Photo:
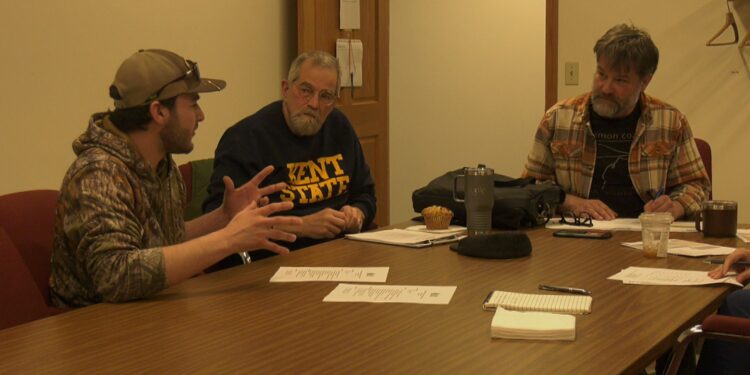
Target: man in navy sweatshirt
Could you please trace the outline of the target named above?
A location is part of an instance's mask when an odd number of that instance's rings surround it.
[[[334,107],[340,86],[340,69],[337,59],[326,52],[315,51],[301,54],[292,63],[286,80],[282,80],[282,100],[271,103],[228,129],[221,138],[215,153],[214,169],[203,210],[209,212],[220,206],[224,192],[223,176],[229,176],[237,184],[242,184],[268,165],[275,166],[274,173],[266,178],[266,184],[284,182],[288,185],[286,189],[269,196],[271,202],[289,201],[294,203],[294,208],[284,214],[300,216],[303,224],[280,228],[297,235],[297,242],[282,244],[293,250],[319,243],[346,233],[358,232],[370,224],[376,212],[374,183],[357,136],[346,116]],[[272,252],[260,250],[250,253],[252,261],[271,256]]]

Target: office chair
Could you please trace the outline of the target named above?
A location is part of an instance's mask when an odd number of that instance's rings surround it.
[[[184,218],[188,221],[202,215],[202,206],[203,202],[207,196],[207,190],[213,170],[213,158],[208,159],[194,160],[179,166],[182,177],[185,184],[187,201]]]
[[[59,192],[55,190],[32,190],[18,192],[0,196],[0,227],[4,228],[8,236],[20,255],[34,279],[39,292],[45,299],[49,306],[49,280],[51,269],[51,259],[53,244],[55,213]]]
[[[711,168],[712,160],[712,154],[710,145],[704,140],[698,138],[694,138],[699,153],[706,169],[711,185],[713,181],[712,178],[712,166]],[[708,200],[712,199],[712,191],[709,195]]]
[[[0,330],[13,326],[49,316],[50,312],[45,299],[41,294],[31,273],[28,269],[17,249],[4,229],[0,227]]]
[[[184,217],[186,222],[202,215],[202,205],[208,194],[207,190],[213,170],[213,158],[191,161],[177,166],[180,170],[186,189],[187,202]],[[220,270],[228,266],[225,264],[234,264],[234,261],[226,259],[206,269],[205,272],[212,272]],[[251,262],[248,252],[237,253],[243,265]]]
[[[740,343],[750,343],[750,319],[715,314],[706,318],[701,324],[690,327],[681,333],[676,342],[673,352],[672,358],[666,371],[666,375],[673,375],[677,374],[682,360],[689,345],[699,338],[724,341],[730,341]]]

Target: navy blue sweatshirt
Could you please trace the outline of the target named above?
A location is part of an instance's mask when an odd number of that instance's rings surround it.
[[[214,169],[208,189],[208,196],[203,206],[204,213],[211,211],[221,206],[224,190],[222,176],[230,176],[238,188],[268,165],[274,165],[275,171],[263,181],[263,186],[279,182],[287,182],[288,188],[269,197],[271,202],[292,201],[295,208],[280,214],[285,215],[305,216],[326,208],[339,209],[345,205],[350,205],[361,209],[365,216],[362,228],[368,228],[376,212],[374,183],[355,131],[343,113],[334,108],[317,134],[307,137],[296,136],[289,130],[282,112],[282,101],[277,101],[270,104],[226,130],[215,151]],[[293,250],[325,241],[299,237],[294,244],[282,243]],[[260,258],[251,254],[252,259]]]

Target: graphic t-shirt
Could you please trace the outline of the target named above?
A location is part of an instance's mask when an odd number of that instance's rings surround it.
[[[589,104],[589,110],[591,127],[596,139],[596,161],[589,199],[599,199],[617,213],[619,217],[637,217],[643,210],[644,203],[639,196],[634,188],[628,172],[628,157],[635,133],[637,122],[641,114],[641,107],[639,102],[631,114],[623,118],[616,119],[600,117]]]

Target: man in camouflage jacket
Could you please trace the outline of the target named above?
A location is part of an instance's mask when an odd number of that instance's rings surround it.
[[[283,189],[285,184],[275,184],[260,188],[260,183],[274,169],[269,166],[236,190],[230,178],[224,180],[228,193],[219,209],[187,223],[182,220],[185,201],[185,188],[171,153],[189,153],[193,149],[192,138],[204,115],[198,103],[199,93],[217,91],[225,88],[225,81],[201,78],[196,63],[166,50],[142,50],[125,60],[118,70],[110,90],[116,109],[112,112],[93,114],[85,133],[74,141],[73,148],[77,157],[64,177],[56,215],[54,248],[50,281],[51,300],[60,307],[76,307],[101,302],[119,302],[147,297],[196,274],[229,254],[244,250],[263,248],[284,254],[289,251],[271,240],[294,241],[296,236],[273,227],[299,224],[300,218],[269,215],[292,208],[291,202],[268,204],[265,196]]]

